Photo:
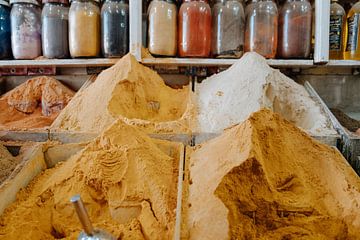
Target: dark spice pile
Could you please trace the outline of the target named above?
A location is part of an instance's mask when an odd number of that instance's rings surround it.
[[[343,126],[352,132],[356,132],[360,127],[360,121],[354,119],[345,114],[344,112],[339,109],[333,108],[330,109],[335,116],[341,124]]]

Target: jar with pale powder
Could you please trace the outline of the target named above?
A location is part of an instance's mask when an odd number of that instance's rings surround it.
[[[40,56],[42,51],[41,46],[41,10],[39,2],[35,0],[13,0],[9,2],[13,5],[12,6],[10,19],[11,21],[11,42],[13,55],[15,59],[34,59]]]
[[[155,55],[170,56],[175,56],[177,51],[177,8],[174,0],[153,0],[150,4],[148,9],[149,23],[149,42],[148,47],[150,53]]]
[[[100,15],[99,0],[94,1],[90,0],[74,0],[71,4],[69,12],[69,42],[70,54],[73,58],[80,57],[97,57],[100,53]]]

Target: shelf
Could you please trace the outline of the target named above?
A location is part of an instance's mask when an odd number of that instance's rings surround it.
[[[0,61],[0,68],[4,68],[36,67],[74,67],[72,68],[79,67],[106,67],[114,65],[119,59],[93,58],[95,59],[57,59],[35,60],[4,60]]]
[[[360,67],[360,61],[352,60],[330,60],[326,65],[326,66],[339,67]]]
[[[231,65],[235,63],[239,59],[214,59],[192,58],[143,58],[142,63],[146,65],[171,66],[200,66],[205,67],[205,66],[209,67],[214,66],[222,66],[226,67]],[[301,68],[305,67],[306,68],[314,66],[313,60],[281,60],[269,59],[267,61],[270,66],[276,67],[297,68]]]

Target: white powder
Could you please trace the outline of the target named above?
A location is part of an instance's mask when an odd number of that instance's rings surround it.
[[[250,114],[263,108],[267,108],[275,112],[280,114],[289,121],[295,124],[299,127],[314,135],[323,135],[336,134],[336,132],[331,126],[328,120],[317,103],[310,97],[305,88],[284,75],[278,70],[272,69],[266,62],[265,58],[255,53],[246,53],[240,60],[227,70],[218,74],[214,75],[203,81],[196,89],[198,105],[198,132],[207,133],[218,133],[231,126],[243,122]]]

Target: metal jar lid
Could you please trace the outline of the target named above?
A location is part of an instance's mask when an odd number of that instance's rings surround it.
[[[1,5],[5,6],[10,7],[9,1],[7,0],[0,0],[0,5]]]
[[[88,2],[93,1],[97,3],[100,3],[100,0],[87,0],[90,1]],[[69,0],[70,2],[71,3],[77,0]]]
[[[39,6],[40,6],[40,2],[39,2],[36,0],[10,0],[10,4],[21,3],[28,3],[33,4]]]

